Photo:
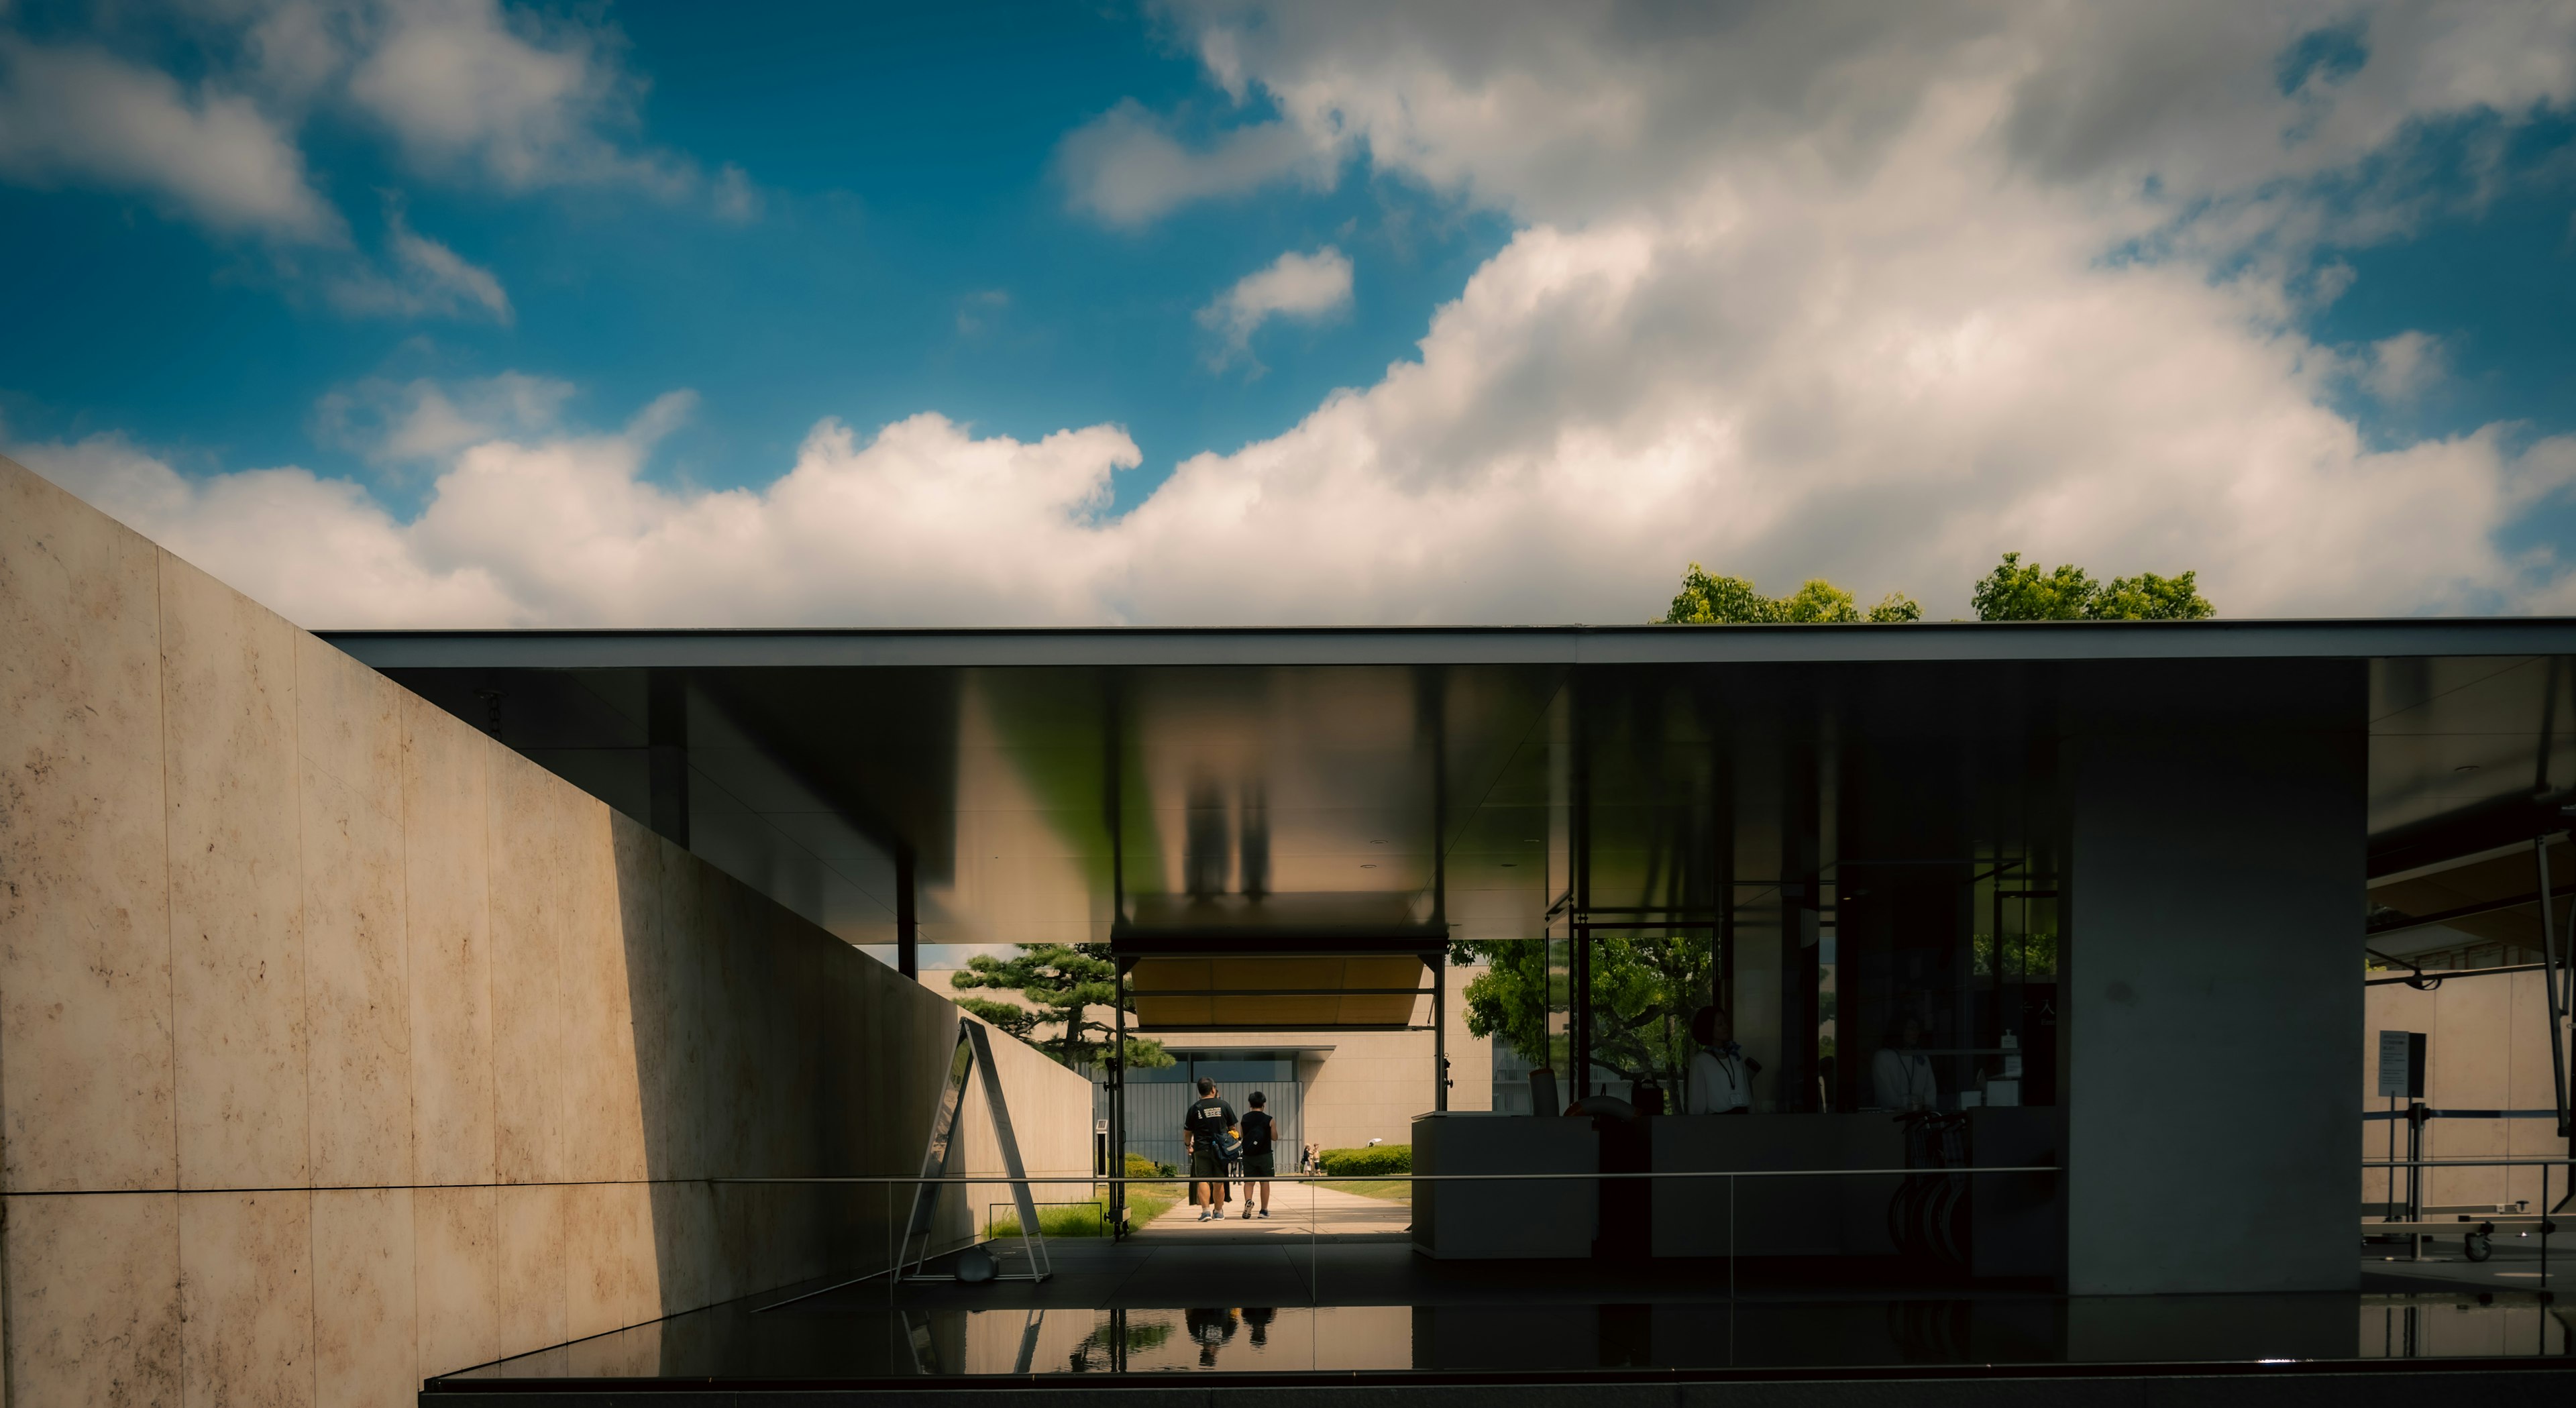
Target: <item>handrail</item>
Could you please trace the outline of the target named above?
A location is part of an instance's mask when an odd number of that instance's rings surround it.
[[[739,1176],[680,1181],[761,1184],[900,1184],[933,1183],[978,1184],[1006,1182],[1095,1184],[1116,1181],[1137,1183],[1228,1182],[1296,1183],[1485,1181],[1596,1180],[1838,1176],[1894,1176],[1940,1174],[2054,1173],[2066,1171],[2058,1165],[1841,1169],[1552,1172],[1453,1174],[1333,1174],[1248,1177],[1242,1174],[1196,1175],[1185,1172],[1146,1174],[1031,1175],[1022,1180],[1005,1175],[950,1175],[939,1177],[858,1175],[838,1176]]]

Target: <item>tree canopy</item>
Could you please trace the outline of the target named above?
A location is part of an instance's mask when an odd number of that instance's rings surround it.
[[[2215,615],[2214,606],[2197,591],[2195,571],[2167,578],[2151,572],[2099,581],[2072,563],[2049,569],[2023,561],[2019,552],[2005,552],[1996,568],[1972,588],[1972,603],[1979,621],[2065,620],[2201,620]],[[1808,580],[1795,592],[1778,598],[1763,595],[1749,578],[1711,574],[1694,560],[1660,624],[1820,624],[1913,622],[1923,618],[1918,602],[1901,592],[1892,592],[1864,613],[1851,593],[1822,578]]]
[[[1634,1082],[1649,1077],[1669,1087],[1678,1083],[1696,1045],[1689,1038],[1690,1017],[1710,999],[1711,947],[1709,936],[1598,934],[1591,939],[1593,1066]],[[1567,997],[1564,973],[1549,971],[1546,943],[1528,941],[1453,943],[1452,960],[1488,964],[1464,989],[1467,1026],[1472,1035],[1501,1038],[1524,1055],[1563,1072],[1568,1056],[1565,1037],[1547,1032],[1550,1006],[1563,1007]]]
[[[1972,602],[1979,620],[2199,620],[2215,615],[2214,606],[2196,591],[2196,573],[2188,570],[2170,578],[2151,573],[2099,582],[2071,563],[2045,570],[2036,563],[2023,564],[2019,552],[2006,552],[1992,572],[1973,587]]]
[[[1900,592],[1892,592],[1865,613],[1858,608],[1854,596],[1824,579],[1811,579],[1789,596],[1765,597],[1748,578],[1711,575],[1696,561],[1691,564],[1662,624],[1733,624],[1899,622],[1920,620],[1920,605]]]
[[[959,997],[959,1006],[1010,1034],[1031,1043],[1071,1068],[1085,1069],[1097,1064],[1115,1038],[1114,1015],[1119,998],[1115,963],[1106,944],[1018,944],[1018,954],[1006,960],[978,954],[950,978],[955,990],[989,989],[1019,992],[1033,1005],[1027,1006],[973,997]],[[1124,1048],[1129,1068],[1166,1068],[1176,1063],[1158,1042],[1130,1035]]]

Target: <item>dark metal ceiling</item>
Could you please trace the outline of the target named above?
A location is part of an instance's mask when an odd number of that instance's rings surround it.
[[[918,876],[923,943],[1105,940],[1114,928],[1145,933],[1449,932],[1462,937],[1531,937],[1563,894],[1579,829],[1592,866],[1593,903],[1686,909],[1710,904],[1719,834],[1779,820],[1778,775],[1824,764],[1849,842],[1973,854],[2044,849],[2047,748],[2066,667],[2081,661],[2369,660],[2371,874],[2383,877],[2483,851],[2554,825],[2576,771],[2575,621],[2549,620],[1774,628],[967,632],[355,632],[330,640],[634,816],[651,818],[657,741],[686,769],[687,842],[714,863],[858,943],[891,940],[900,866]],[[1936,838],[1915,822],[1933,813],[1957,819]]]

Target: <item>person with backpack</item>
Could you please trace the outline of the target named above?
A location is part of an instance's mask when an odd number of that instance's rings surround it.
[[[1221,1219],[1230,1191],[1226,1181],[1229,1165],[1240,1157],[1240,1136],[1235,1109],[1217,1096],[1216,1081],[1203,1077],[1196,1082],[1200,1097],[1189,1106],[1184,1121],[1185,1146],[1188,1152],[1192,1205],[1200,1209],[1197,1221]]]
[[[1255,1216],[1254,1202],[1257,1189],[1260,1218],[1269,1218],[1270,1181],[1275,1175],[1276,1121],[1266,1112],[1266,1095],[1256,1090],[1247,1099],[1248,1110],[1241,1120],[1242,1175],[1246,1185],[1246,1203],[1242,1218],[1248,1220]]]

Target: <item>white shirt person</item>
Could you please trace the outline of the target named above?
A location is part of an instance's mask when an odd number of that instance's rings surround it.
[[[1731,1018],[1725,1010],[1712,1006],[1701,1009],[1693,1019],[1692,1034],[1702,1048],[1691,1060],[1686,1114],[1737,1114],[1751,1111],[1751,1078],[1760,1071],[1759,1063],[1743,1055],[1732,1034]]]
[[[1891,1041],[1874,1055],[1872,1069],[1875,1104],[1881,1108],[1902,1111],[1938,1109],[1939,1089],[1930,1058],[1918,1050],[1923,1035],[1919,1021],[1911,1017],[1904,1018]]]

